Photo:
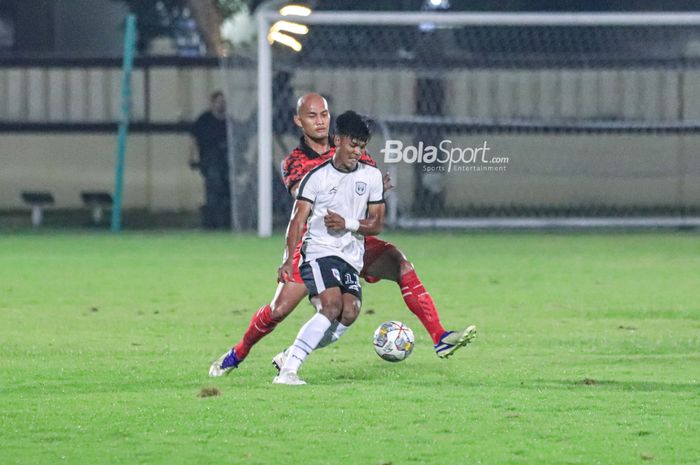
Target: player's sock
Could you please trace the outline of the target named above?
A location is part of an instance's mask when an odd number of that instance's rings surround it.
[[[242,339],[234,347],[236,354],[240,361],[246,358],[251,348],[266,335],[273,331],[279,322],[279,320],[273,318],[272,313],[272,309],[268,304],[258,310],[253,316],[249,325]]]
[[[338,320],[334,320],[329,328],[325,333],[323,337],[316,348],[316,349],[320,349],[325,347],[337,341],[349,328],[349,326],[342,325]]]
[[[288,355],[284,365],[281,371],[291,371],[296,373],[307,356],[316,348],[331,324],[331,321],[325,316],[320,313],[316,313],[300,330],[293,344],[289,349]]]
[[[415,269],[406,273],[399,277],[399,284],[404,300],[410,311],[416,315],[430,335],[434,344],[438,343],[445,330],[440,321],[439,315],[431,297],[416,274]]]

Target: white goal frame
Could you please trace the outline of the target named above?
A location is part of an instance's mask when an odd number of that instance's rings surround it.
[[[700,12],[653,12],[567,13],[511,13],[413,12],[337,11],[315,12],[307,16],[284,16],[275,11],[262,10],[257,15],[258,56],[258,237],[269,237],[272,233],[272,143],[273,139],[272,78],[273,74],[271,45],[267,41],[267,32],[274,21],[287,20],[309,25],[419,25],[424,22],[438,25],[527,26],[700,26]],[[473,226],[478,227],[569,227],[670,226],[666,221],[655,221],[651,218],[640,221],[627,222],[612,218],[608,221],[604,218],[590,219],[586,218],[568,219],[549,219],[545,222],[529,222],[525,219],[493,219],[491,223],[486,219],[450,220],[448,224],[441,224],[439,220],[422,220],[415,222],[399,220],[397,225],[403,227],[452,227],[461,228]],[[674,227],[685,226],[697,226],[700,222],[697,218],[676,218],[669,224]],[[394,206],[389,204],[389,220],[396,219]]]

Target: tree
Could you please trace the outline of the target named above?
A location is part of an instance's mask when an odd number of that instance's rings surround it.
[[[208,55],[219,55],[222,51],[222,43],[220,31],[220,26],[223,20],[222,10],[218,0],[185,0],[188,5],[197,24],[200,36],[205,44]]]
[[[227,17],[238,12],[244,5],[248,5],[251,10],[259,4],[259,0],[113,0],[127,4],[131,12],[137,15],[139,36],[138,49],[142,52],[146,51],[152,40],[159,37],[168,36],[174,38],[181,34],[187,34],[186,26],[190,13],[197,25],[197,31],[206,48],[208,55],[218,55],[222,50],[222,42],[220,32],[221,23]]]

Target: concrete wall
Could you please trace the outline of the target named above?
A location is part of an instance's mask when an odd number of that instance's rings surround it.
[[[69,134],[0,134],[0,209],[13,209],[21,206],[20,191],[25,190],[49,190],[53,192],[57,207],[66,208],[82,206],[79,193],[83,190],[96,190],[113,191],[116,137],[112,135],[88,134],[77,135]],[[190,170],[187,165],[190,140],[187,135],[150,135],[134,134],[129,139],[125,175],[124,196],[123,201],[126,208],[136,207],[154,210],[183,211],[194,210],[202,203],[203,195],[201,178],[198,173]]]
[[[466,205],[681,205],[700,205],[700,141],[698,136],[639,134],[552,135],[548,134],[478,134],[467,136],[441,134],[453,140],[453,146],[469,147],[488,141],[493,153],[510,157],[506,173],[455,173],[434,175],[431,181],[446,187],[446,205],[457,209]],[[700,120],[700,71],[636,70],[479,70],[446,72],[446,116],[498,119],[520,118],[578,120],[583,118],[652,121]],[[0,208],[20,208],[19,192],[23,189],[50,189],[56,194],[58,206],[78,207],[80,189],[112,190],[115,134],[62,133],[0,133]],[[117,120],[119,104],[119,70],[112,68],[60,68],[0,67],[0,122],[108,122]],[[225,82],[218,68],[161,66],[151,68],[148,76],[142,68],[135,71],[133,85],[134,121],[174,123],[191,121],[206,106],[209,92],[227,85],[233,114],[240,121],[252,118],[256,109],[256,77],[254,69],[230,69]],[[202,203],[201,178],[186,166],[189,138],[183,134],[135,134],[129,139],[125,203],[126,207],[145,207],[155,210],[193,210]],[[295,95],[312,90],[332,95],[332,109],[337,113],[350,108],[377,116],[413,115],[415,107],[416,72],[408,70],[332,70],[308,68],[295,74],[292,84]],[[415,177],[412,165],[400,165],[398,182],[402,208],[411,206]],[[252,163],[257,158],[256,139],[252,136],[246,155]],[[378,135],[369,146],[378,157],[384,142]],[[412,144],[416,134],[392,134],[393,138]],[[288,148],[297,144],[293,135],[283,137]],[[275,144],[276,167],[284,154]],[[150,87],[150,109],[146,104],[146,87]],[[247,174],[247,179],[255,179],[255,172]]]
[[[522,136],[481,134],[454,138],[454,146],[465,147],[480,146],[486,139],[493,152],[510,158],[506,172],[457,172],[429,175],[446,188],[446,207],[457,208],[467,205],[486,206],[537,205],[557,206],[580,205],[654,206],[659,205],[700,205],[700,136],[648,136],[610,135],[593,137],[578,135],[546,136],[538,135]],[[52,135],[16,134],[0,136],[0,209],[21,208],[20,191],[25,190],[51,190],[55,195],[58,207],[79,207],[81,190],[113,190],[115,141],[114,135]],[[201,177],[186,166],[190,141],[187,135],[136,135],[129,139],[125,181],[124,206],[173,211],[194,210],[203,202]],[[407,210],[413,199],[414,173],[412,165],[399,164],[396,182],[402,208]],[[385,169],[379,150],[383,147],[383,139],[377,136],[368,147]],[[398,134],[397,138],[411,141],[411,134]],[[282,159],[281,150],[276,150],[276,165]],[[292,147],[296,139],[287,137],[285,142]]]
[[[87,67],[81,68],[45,67],[0,67],[0,121],[12,122],[97,123],[118,121],[121,102],[121,69],[113,67]],[[135,69],[132,75],[132,121],[142,121],[172,123],[192,120],[207,107],[210,93],[223,87],[222,73],[216,68],[201,67],[193,68],[169,67],[152,67],[147,72],[142,68]],[[150,81],[149,95],[147,97],[146,78]],[[247,90],[242,92],[244,100],[251,92]],[[147,100],[151,102],[147,116]]]

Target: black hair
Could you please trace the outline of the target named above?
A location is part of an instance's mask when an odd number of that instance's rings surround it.
[[[351,110],[337,116],[335,123],[335,134],[339,136],[347,136],[364,142],[368,142],[371,136],[370,126],[368,120]]]
[[[224,97],[224,95],[222,91],[220,90],[216,90],[210,94],[210,101],[212,101],[212,102],[218,98],[219,97]]]

